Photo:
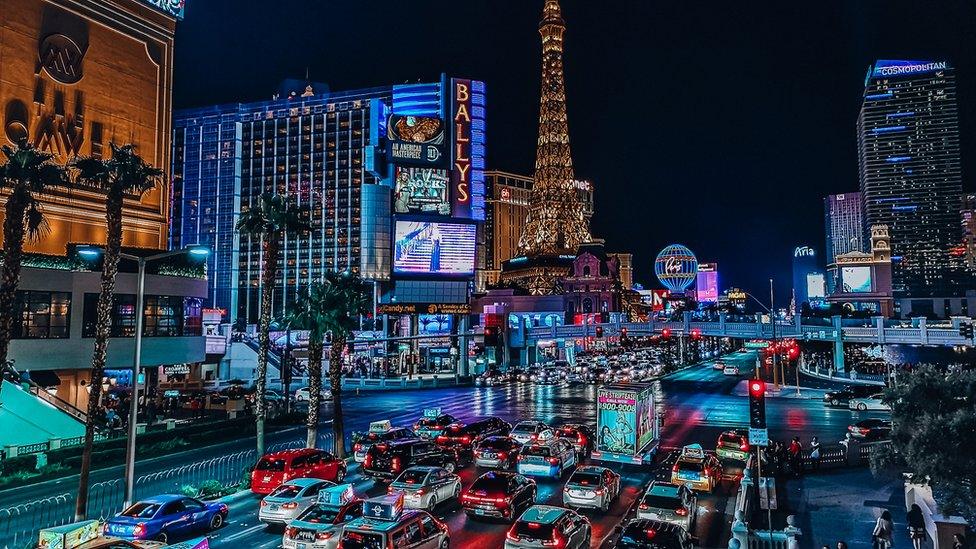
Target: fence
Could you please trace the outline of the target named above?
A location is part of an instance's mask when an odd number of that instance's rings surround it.
[[[181,493],[185,486],[199,487],[202,482],[217,481],[223,486],[230,486],[242,482],[253,467],[257,460],[256,450],[248,450],[142,475],[136,478],[133,498],[138,499],[165,493]],[[33,546],[41,529],[73,522],[76,502],[75,493],[65,493],[59,495],[0,509],[0,547],[13,549]],[[105,520],[121,512],[125,493],[125,480],[120,478],[92,484],[89,489],[87,518]],[[306,439],[297,439],[268,446],[267,453],[305,446]],[[332,439],[331,433],[319,434],[319,447]]]

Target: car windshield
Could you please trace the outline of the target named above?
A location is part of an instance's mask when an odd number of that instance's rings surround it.
[[[601,475],[597,473],[577,472],[572,475],[568,483],[584,486],[601,486]]]
[[[521,452],[523,456],[531,456],[548,457],[551,455],[550,448],[547,446],[531,446],[524,448]]]
[[[408,470],[403,473],[396,481],[398,483],[423,485],[428,475],[428,471]]]
[[[285,460],[281,459],[262,458],[258,463],[256,469],[260,471],[279,472],[284,471],[286,464]]]
[[[553,524],[548,524],[532,522],[517,521],[515,531],[520,538],[525,538],[541,540],[550,540],[553,538],[554,528]]]
[[[672,497],[650,494],[646,494],[642,500],[642,505],[645,505],[649,507],[661,509],[676,509],[682,505],[679,499]]]
[[[344,549],[383,549],[385,546],[383,542],[383,536],[378,533],[373,533],[350,531],[346,531],[340,543]]]
[[[528,423],[520,423],[513,428],[512,432],[523,433],[534,433],[536,430],[536,424]]]
[[[268,495],[270,497],[291,499],[297,497],[302,490],[302,487],[289,484],[285,484],[278,487]]]
[[[418,421],[418,425],[423,426],[440,426],[441,424],[439,420],[443,418],[423,418]]]
[[[335,508],[318,505],[314,505],[301,515],[298,520],[311,523],[332,524],[339,514],[339,509]]]
[[[727,434],[723,434],[720,438],[720,442],[725,443],[737,445],[741,443],[742,438],[738,435]]]
[[[150,518],[154,516],[159,509],[161,505],[154,503],[138,502],[121,513],[122,516],[137,518]]]
[[[699,472],[703,471],[704,467],[704,461],[680,461],[676,464],[679,471],[686,471]]]
[[[470,491],[476,493],[491,493],[505,490],[508,484],[508,477],[492,474],[487,474],[477,479],[470,487]]]
[[[561,437],[565,437],[574,438],[577,436],[577,431],[573,428],[561,428],[557,430],[557,436]]]
[[[502,438],[498,439],[490,439],[483,441],[480,445],[481,448],[485,449],[504,450],[509,448],[510,444],[509,440]]]

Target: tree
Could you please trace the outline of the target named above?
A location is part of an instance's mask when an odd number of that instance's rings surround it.
[[[40,207],[38,196],[53,186],[67,186],[66,168],[51,161],[54,155],[40,151],[22,139],[13,147],[6,145],[0,148],[7,161],[0,165],[0,188],[8,193],[3,228],[3,261],[0,270],[0,374],[6,367],[9,347],[13,326],[16,291],[19,284],[24,242],[37,240],[45,232],[46,226]]]
[[[126,196],[137,200],[156,186],[163,174],[162,170],[147,163],[135,150],[133,145],[118,146],[111,143],[112,156],[108,160],[92,157],[78,158],[71,165],[77,171],[76,182],[86,187],[98,189],[106,194],[106,242],[102,262],[101,284],[96,309],[96,331],[90,379],[85,434],[75,515],[76,520],[83,520],[87,515],[88,487],[95,427],[101,396],[101,380],[104,374],[111,326],[115,284],[122,244],[123,230],[123,203]],[[133,401],[130,406],[139,405]]]
[[[263,252],[263,263],[261,276],[260,313],[258,327],[258,349],[255,406],[257,449],[258,456],[263,456],[265,449],[264,439],[267,408],[265,398],[266,392],[268,355],[270,348],[270,326],[272,319],[272,308],[273,292],[278,272],[278,264],[281,242],[285,235],[312,230],[307,218],[307,210],[285,200],[282,196],[264,192],[250,208],[242,211],[236,226],[237,230],[243,235],[260,240]]]
[[[976,370],[948,372],[935,366],[922,366],[909,374],[899,374],[898,383],[884,392],[883,401],[892,407],[892,444],[889,450],[874,453],[871,465],[876,471],[892,465],[908,469],[912,475],[912,482],[930,484],[945,514],[962,516],[971,524],[976,524],[976,454],[972,450],[972,442],[976,437]]]
[[[336,307],[332,302],[333,297],[323,283],[313,283],[310,287],[300,293],[294,303],[290,305],[283,319],[282,323],[292,330],[305,330],[309,331],[308,354],[309,402],[307,421],[307,448],[316,448],[321,403],[322,371],[325,337],[333,322],[329,317]]]

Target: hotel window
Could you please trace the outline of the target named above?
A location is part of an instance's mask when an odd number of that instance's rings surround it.
[[[15,310],[20,312],[19,321],[14,320],[12,337],[16,339],[57,339],[69,337],[70,313],[70,293],[64,292],[18,291],[16,295]]]

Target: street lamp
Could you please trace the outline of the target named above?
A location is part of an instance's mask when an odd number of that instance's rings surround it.
[[[185,248],[147,256],[140,256],[120,252],[119,257],[137,262],[138,268],[136,303],[136,318],[132,384],[132,395],[129,414],[125,471],[125,496],[123,508],[127,508],[133,503],[135,454],[136,450],[136,425],[138,418],[138,379],[141,363],[144,314],[145,277],[146,265],[150,262],[186,254],[196,259],[203,260],[209,256],[210,249],[201,245],[193,245]],[[93,261],[105,253],[100,246],[84,245],[76,248],[76,254],[84,260]]]
[[[778,391],[779,387],[778,354],[776,348],[776,330],[775,307],[773,284],[773,279],[769,278],[770,296],[770,306],[768,307],[761,301],[749,292],[744,292],[747,296],[751,298],[769,314],[771,325],[772,334],[771,336],[773,348],[773,363],[774,385]],[[799,395],[799,386],[797,381],[797,392]],[[757,377],[758,375],[758,366],[757,368]]]

